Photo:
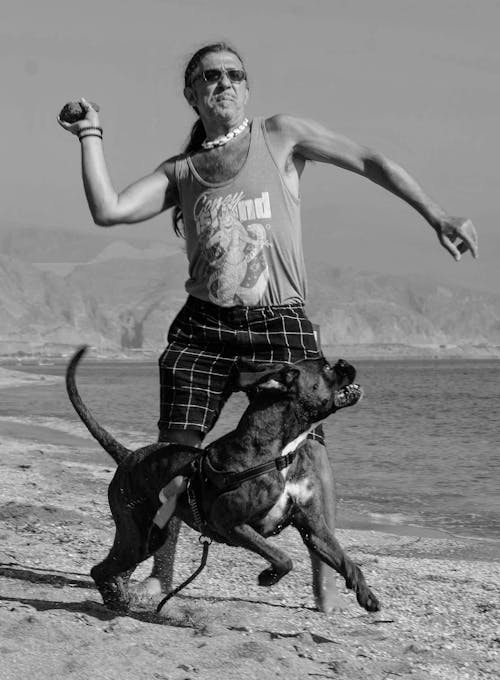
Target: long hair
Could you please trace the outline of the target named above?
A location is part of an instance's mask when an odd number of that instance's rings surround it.
[[[210,53],[225,52],[229,52],[235,55],[243,65],[243,59],[234,48],[225,42],[219,42],[204,46],[195,52],[187,64],[184,75],[184,83],[185,87],[190,87],[192,83],[192,76],[204,56]],[[187,141],[182,151],[183,154],[189,154],[201,148],[202,143],[206,137],[206,131],[199,115],[192,127]],[[180,237],[184,237],[184,227],[181,207],[177,205],[173,208],[172,218],[173,228],[176,235]],[[197,114],[199,112],[194,108]]]

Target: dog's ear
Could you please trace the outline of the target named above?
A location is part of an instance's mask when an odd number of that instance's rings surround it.
[[[257,364],[245,361],[240,361],[237,367],[237,373],[235,379],[235,390],[241,390],[246,392],[254,389],[270,391],[289,392],[293,386],[300,372],[300,370],[292,364],[284,363],[273,363]]]

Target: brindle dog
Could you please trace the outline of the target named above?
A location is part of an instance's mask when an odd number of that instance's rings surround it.
[[[245,548],[264,557],[271,565],[259,574],[259,585],[272,586],[292,569],[292,562],[286,553],[269,543],[265,537],[278,533],[290,524],[297,528],[306,546],[342,575],[348,588],[354,590],[359,604],[369,611],[377,611],[381,606],[367,584],[361,570],[345,553],[324,520],[321,509],[329,499],[323,499],[314,460],[307,446],[300,446],[311,429],[340,408],[356,403],[362,395],[361,387],[353,384],[356,369],[341,359],[332,367],[325,358],[303,360],[295,364],[241,364],[235,379],[236,390],[243,390],[248,396],[249,404],[235,429],[202,449],[176,444],[155,443],[132,451],[122,445],[100,425],[81,399],[75,383],[76,368],[86,349],[82,346],[70,361],[66,375],[68,395],[78,414],[90,432],[119,465],[108,489],[109,504],[116,526],[114,543],[107,557],[90,571],[106,605],[117,610],[127,610],[130,601],[128,579],[137,565],[151,556],[163,544],[168,515],[158,522],[162,510],[161,491],[174,480],[189,482],[175,485],[175,497],[169,499],[171,511],[189,525],[216,541]]]

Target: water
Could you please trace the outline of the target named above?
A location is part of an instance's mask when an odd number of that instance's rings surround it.
[[[375,524],[407,524],[450,531],[462,535],[500,538],[500,434],[498,423],[500,400],[500,361],[437,361],[423,360],[377,361],[360,360],[355,362],[358,372],[357,381],[363,385],[366,395],[361,404],[330,417],[325,426],[329,451],[334,466],[341,518],[360,515]],[[135,446],[153,441],[156,435],[158,389],[156,364],[152,362],[95,362],[85,359],[79,368],[78,384],[83,397],[100,421],[127,444]],[[66,396],[63,384],[13,388],[1,391],[0,426],[2,418],[42,424],[76,434],[84,432]],[[244,395],[234,395],[208,441],[233,427],[246,403]],[[63,375],[64,365],[26,367],[30,372]]]

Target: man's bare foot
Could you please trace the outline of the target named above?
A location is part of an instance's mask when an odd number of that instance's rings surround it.
[[[161,580],[156,577],[151,576],[138,583],[130,584],[130,589],[131,602],[136,605],[155,605],[165,592],[162,588]]]

